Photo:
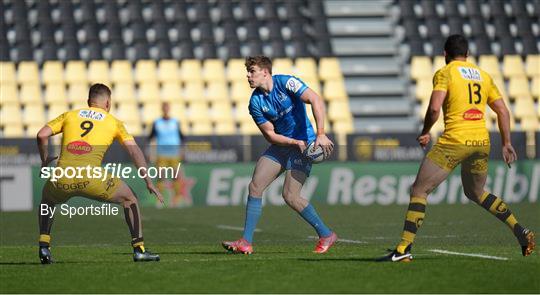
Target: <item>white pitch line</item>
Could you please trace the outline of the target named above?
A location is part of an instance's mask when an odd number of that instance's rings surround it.
[[[368,244],[368,243],[364,241],[354,240],[344,239],[338,238],[338,242],[350,243],[357,244]],[[313,239],[317,239],[320,237],[316,236],[308,236],[308,238]]]
[[[232,230],[238,231],[242,231],[245,229],[242,227],[238,227],[226,225],[217,225],[217,228],[221,229]],[[257,229],[255,229],[255,232],[260,232],[263,230]]]
[[[489,259],[498,260],[507,260],[509,259],[505,257],[491,256],[482,254],[466,253],[454,252],[445,250],[435,249],[431,249],[428,251],[442,254],[455,255],[463,256],[474,257]]]

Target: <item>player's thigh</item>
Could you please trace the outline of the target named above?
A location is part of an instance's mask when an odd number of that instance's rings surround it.
[[[429,158],[425,157],[420,167],[415,181],[411,189],[411,193],[413,196],[423,194],[428,194],[431,192],[441,183],[447,178],[450,172],[446,169],[442,168]]]
[[[100,179],[88,179],[89,182],[85,189],[80,191],[83,197],[95,200],[102,202],[118,203],[114,201],[114,197],[117,191],[122,188],[124,182],[119,178],[114,177],[110,177],[104,181]]]
[[[263,155],[258,161],[255,168],[250,186],[250,194],[261,194],[268,186],[273,181],[281,174],[282,170],[282,166],[277,162]]]
[[[136,196],[132,189],[123,181],[121,179],[118,184],[118,187],[115,192],[111,195],[110,202],[118,204],[121,204],[125,202],[137,202]]]
[[[488,165],[489,149],[487,148],[484,149],[480,148],[472,153],[469,157],[462,162],[461,169],[461,175],[464,192],[467,197],[473,201],[477,202],[479,197],[481,196],[484,191],[484,187],[487,179]]]
[[[62,185],[52,181],[48,180],[45,184],[42,190],[42,197],[41,202],[46,204],[53,205],[64,203],[72,196],[67,190],[62,189]]]
[[[283,194],[284,198],[300,197],[300,193],[303,186],[308,176],[303,171],[295,170],[287,170],[285,174],[285,178],[283,190]]]

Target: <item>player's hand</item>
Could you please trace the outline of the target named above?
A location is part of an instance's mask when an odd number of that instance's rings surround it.
[[[431,140],[431,136],[429,132],[428,133],[422,134],[421,135],[417,137],[417,140],[420,145],[423,149],[425,149]]]
[[[159,200],[161,204],[164,204],[164,200],[161,194],[157,188],[154,185],[150,180],[148,183],[147,181],[147,188],[149,192],[155,195],[158,200]]]
[[[295,140],[296,145],[300,150],[302,153],[306,150],[307,146],[307,142],[305,141],[299,140]]]
[[[503,157],[504,160],[510,168],[510,164],[517,160],[517,155],[512,145],[510,144],[506,145],[503,145],[502,149]]]
[[[46,167],[53,161],[59,158],[57,157],[59,156],[55,156],[53,157],[49,156],[44,160],[46,161],[42,161],[41,168]]]
[[[325,155],[325,158],[329,156],[332,152],[334,147],[334,143],[324,134],[319,134],[321,135],[317,135],[317,137],[315,141],[315,147],[317,146],[321,146]]]

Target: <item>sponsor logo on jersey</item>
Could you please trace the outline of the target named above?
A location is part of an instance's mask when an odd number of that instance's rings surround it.
[[[294,93],[296,93],[302,87],[302,83],[297,79],[293,77],[292,77],[288,79],[286,83],[286,88]]]
[[[262,106],[262,111],[264,112],[268,112],[269,110],[270,109],[266,106]]]
[[[466,67],[458,67],[459,72],[463,78],[467,80],[482,81],[480,73],[478,69]]]
[[[278,95],[280,99],[280,101],[282,101],[286,100],[288,96],[285,94],[281,92],[279,92]]]
[[[474,121],[476,120],[480,120],[483,118],[483,114],[480,110],[473,108],[474,109],[470,109],[463,113],[463,119],[466,120]]]
[[[87,119],[99,120],[100,121],[104,120],[105,116],[105,114],[96,111],[84,109],[79,111],[79,117]]]
[[[93,150],[92,146],[87,143],[87,142],[81,140],[79,141],[74,141],[69,143],[66,148],[68,152],[69,152],[76,155],[80,155],[89,153]]]

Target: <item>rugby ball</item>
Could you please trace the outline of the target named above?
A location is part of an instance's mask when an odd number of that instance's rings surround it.
[[[315,141],[314,141],[309,144],[304,152],[304,155],[314,163],[320,163],[326,160],[323,150],[321,146],[315,146]]]

